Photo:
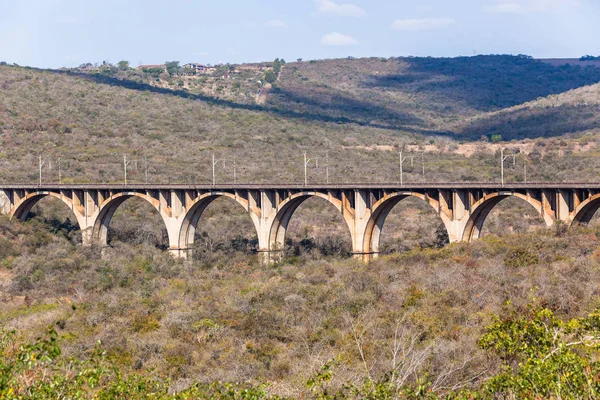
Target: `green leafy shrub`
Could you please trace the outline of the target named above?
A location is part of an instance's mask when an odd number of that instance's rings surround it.
[[[58,333],[51,326],[45,335],[36,339],[33,343],[17,344],[15,331],[0,331],[0,399],[56,399],[60,398],[77,399],[92,399],[105,400],[118,398],[137,399],[197,399],[201,398],[243,400],[277,399],[278,397],[268,395],[263,385],[256,386],[217,382],[207,384],[196,383],[177,393],[172,393],[168,381],[136,374],[127,374],[109,363],[99,342],[86,359],[61,358]]]
[[[508,250],[504,258],[504,262],[507,267],[514,268],[520,268],[538,264],[540,260],[539,258],[539,254],[535,252],[524,246],[516,246]]]
[[[486,382],[480,393],[486,397],[519,398],[598,398],[600,394],[600,382],[597,378],[600,373],[600,364],[597,360],[600,353],[600,312],[596,311],[586,317],[562,321],[551,310],[543,308],[531,308],[525,313],[514,313],[504,318],[496,317],[494,323],[487,328],[479,343],[482,348],[493,351],[505,362],[500,373]]]

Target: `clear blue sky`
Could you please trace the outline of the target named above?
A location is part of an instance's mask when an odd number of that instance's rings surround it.
[[[264,61],[283,56],[286,60],[373,56],[451,56],[479,54],[527,54],[537,57],[578,57],[585,54],[600,55],[600,0],[424,0],[204,0],[200,1],[112,0],[95,1],[83,0],[0,0],[0,61],[40,67],[76,66],[85,62],[129,60],[132,65],[158,63],[167,60],[234,63]]]

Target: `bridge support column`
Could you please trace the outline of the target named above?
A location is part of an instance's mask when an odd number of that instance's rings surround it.
[[[182,218],[168,217],[163,215],[163,218],[167,231],[169,243],[169,247],[168,252],[176,258],[186,259],[191,257],[191,249],[188,248],[188,244],[180,240],[180,234],[182,230],[183,222],[184,222]]]
[[[257,253],[259,260],[260,265],[268,265],[275,264],[283,260],[285,255],[284,250],[262,250],[258,249]]]
[[[185,259],[191,258],[192,254],[192,250],[187,248],[176,248],[170,247],[168,250],[169,254],[171,254],[174,258]]]
[[[441,207],[440,212],[451,217],[450,221],[445,224],[448,235],[449,243],[456,243],[465,240],[464,235],[469,216],[470,211],[474,200],[471,192],[467,190],[454,190],[450,192],[440,194],[440,203]]]
[[[275,262],[279,259],[270,253],[277,251],[276,244],[272,243],[271,234],[272,223],[270,221],[271,217],[276,211],[274,195],[272,191],[262,191],[251,191],[249,194],[249,211],[255,222],[258,236],[258,247],[257,251],[261,264],[267,264]],[[281,253],[278,257],[282,257]]]
[[[5,190],[0,190],[0,214],[4,215],[5,214],[9,214],[13,205],[10,200],[9,195],[9,191]]]
[[[372,206],[373,200],[371,197],[371,191],[367,190],[354,190],[353,213],[352,217],[353,227],[351,233],[353,249],[353,258],[365,262],[369,262],[379,257],[378,248],[373,248],[372,239],[367,231],[368,224],[371,222],[372,212]],[[345,202],[350,199],[344,199]]]
[[[82,246],[85,247],[90,247],[94,244],[93,235],[93,223],[92,225],[85,227],[81,228]]]
[[[79,226],[82,234],[82,245],[85,247],[91,247],[94,243],[94,226],[96,222],[96,218],[100,207],[99,202],[100,196],[98,191],[73,191],[70,192],[74,213],[77,217]]]
[[[556,212],[555,219],[562,222],[567,223],[571,214],[575,207],[573,206],[574,202],[574,195],[573,191],[569,190],[557,190]]]
[[[449,243],[455,243],[463,241],[467,223],[468,221],[468,217],[460,220],[451,220],[449,224],[446,227],[448,235]]]
[[[279,197],[278,193],[273,190],[261,190],[259,191],[249,191],[248,196],[248,210],[255,225],[258,237],[258,244],[257,253],[259,258],[259,262],[264,265],[277,263],[283,259],[285,254],[285,248],[284,238],[286,226],[281,227],[281,221],[277,218]],[[277,234],[278,229],[282,229],[281,237]]]
[[[363,261],[361,262],[368,263],[380,257],[378,252],[354,252],[353,251],[352,256],[355,260]]]

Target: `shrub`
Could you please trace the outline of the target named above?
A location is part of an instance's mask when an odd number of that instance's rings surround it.
[[[532,251],[528,248],[523,246],[516,246],[508,250],[504,258],[504,262],[507,267],[514,268],[520,268],[538,264],[540,260],[539,259],[539,254]]]

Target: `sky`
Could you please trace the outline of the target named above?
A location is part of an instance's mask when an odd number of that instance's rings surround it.
[[[43,68],[74,67],[84,63],[129,61],[132,66],[170,61],[210,63],[235,63],[269,61],[279,57],[288,61],[348,57],[436,56],[441,57],[465,56],[477,54],[526,54],[539,58],[563,57],[568,58],[600,54],[600,0],[274,0],[180,0],[175,2],[151,0],[106,0],[100,1],[78,0],[0,0],[0,61]]]

